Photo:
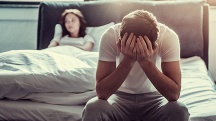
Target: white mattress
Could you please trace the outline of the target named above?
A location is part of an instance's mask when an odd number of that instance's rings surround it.
[[[182,80],[182,84],[181,95],[179,100],[183,102],[187,105],[188,108],[190,113],[191,121],[216,121],[216,97],[215,84],[213,80],[211,79],[204,63],[199,57],[191,57],[193,58],[183,59],[181,60]]]
[[[209,76],[205,65],[203,61],[198,57],[194,57],[190,58],[181,60],[182,80],[182,86],[181,95],[179,100],[185,103],[188,108],[190,113],[191,121],[216,121],[216,96],[215,85]],[[42,121],[46,120],[47,121],[81,121],[81,113],[84,106],[67,106],[47,104],[29,101],[18,101],[0,100],[0,120],[28,120],[34,121],[38,120]]]
[[[0,120],[13,120],[18,121],[16,120],[29,121],[81,121],[81,117],[82,111],[84,107],[83,105],[77,106],[68,106],[56,105],[41,103],[29,101],[19,100],[21,101],[2,100],[0,100]]]

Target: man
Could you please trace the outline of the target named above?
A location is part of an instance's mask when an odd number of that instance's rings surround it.
[[[181,87],[180,57],[180,48],[178,36],[175,32],[166,26],[157,22],[156,18],[153,14],[143,10],[138,10],[128,14],[123,18],[122,23],[114,25],[105,32],[101,40],[99,59],[96,76],[96,88],[97,96],[89,101],[88,102],[83,112],[83,121],[159,121],[189,121],[189,114],[185,105],[178,101],[180,93]]]

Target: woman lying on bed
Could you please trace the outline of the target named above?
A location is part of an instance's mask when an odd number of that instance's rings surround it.
[[[60,23],[56,25],[55,29],[55,33],[54,37],[50,43],[49,48],[44,49],[40,50],[14,50],[2,53],[0,53],[0,100],[5,98],[13,100],[21,100],[25,99],[40,102],[52,104],[73,105],[77,105],[84,104],[90,99],[96,96],[95,89],[95,77],[94,75],[96,70],[98,57],[98,53],[90,52],[94,45],[94,41],[90,35],[86,35],[85,31],[86,27],[86,23],[83,16],[79,10],[75,9],[67,9],[62,13],[62,17]],[[71,46],[58,46],[60,45],[73,45]],[[0,111],[1,114],[1,108]]]
[[[67,9],[62,13],[60,23],[55,26],[55,32],[54,37],[51,41],[48,47],[52,47],[62,45],[71,45],[79,48],[83,50],[90,51],[93,49],[94,44],[94,40],[90,35],[86,35],[85,31],[86,29],[86,22],[83,15],[82,14],[78,9]]]

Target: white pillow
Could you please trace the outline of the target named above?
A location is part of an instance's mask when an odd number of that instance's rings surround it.
[[[103,34],[110,26],[114,25],[114,22],[111,22],[111,23],[104,25],[96,27],[87,27],[86,30],[86,34],[88,34],[93,37],[94,41],[95,41],[94,47],[92,51],[97,52],[99,51],[100,40]]]

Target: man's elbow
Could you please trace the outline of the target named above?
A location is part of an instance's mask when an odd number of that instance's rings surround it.
[[[170,102],[175,101],[177,101],[179,99],[180,95],[180,93],[174,93],[170,95],[171,96],[166,99]]]
[[[106,100],[110,97],[106,95],[103,91],[104,90],[99,89],[101,88],[97,86],[96,88],[96,92],[99,99]]]
[[[104,96],[100,95],[97,95],[99,99],[103,100],[107,100],[108,98]]]

